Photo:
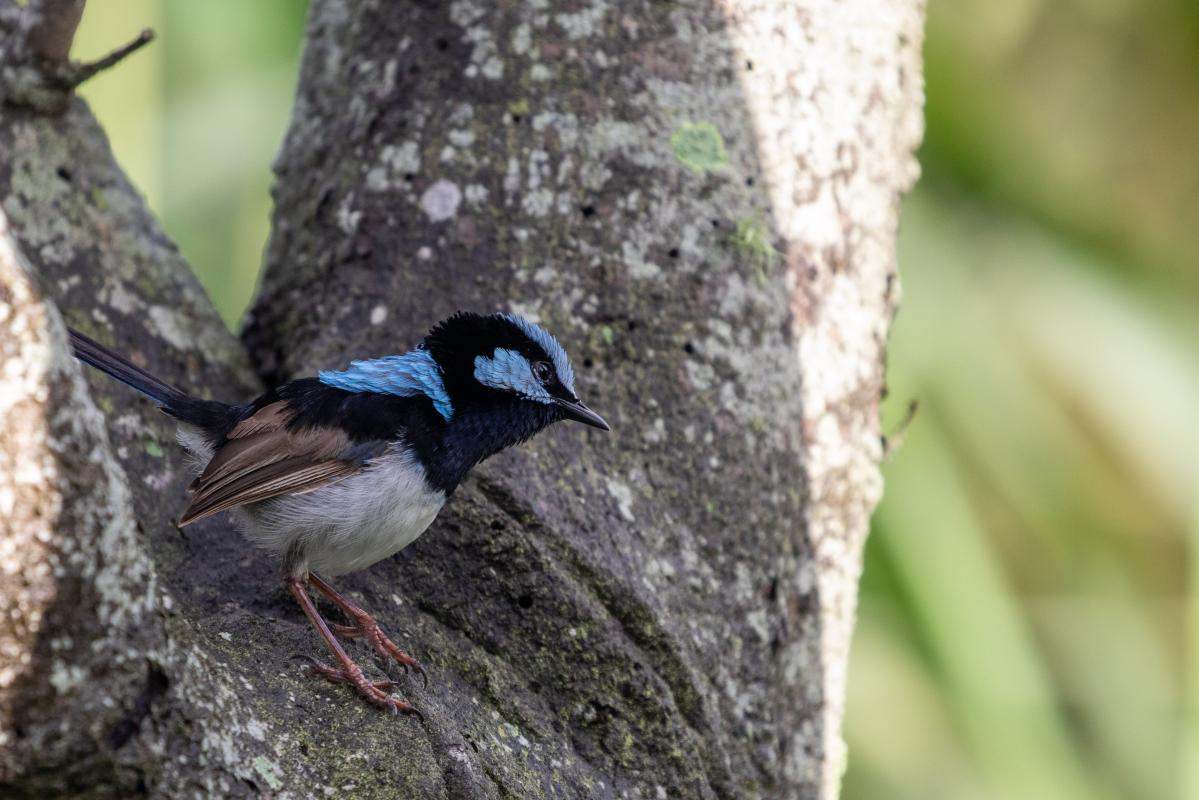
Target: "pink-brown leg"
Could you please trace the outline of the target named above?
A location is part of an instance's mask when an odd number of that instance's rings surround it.
[[[290,576],[286,581],[288,588],[339,663],[340,668],[318,663],[314,666],[317,671],[333,681],[348,683],[354,686],[362,696],[374,704],[398,713],[420,715],[416,709],[387,693],[383,686],[390,688],[391,681],[373,682],[366,677],[359,666],[350,659],[309,597],[301,580]]]
[[[355,623],[350,626],[332,626],[339,635],[348,637],[361,636],[366,639],[379,654],[386,658],[390,657],[402,666],[422,676],[427,687],[428,680],[427,675],[418,661],[404,652],[386,636],[373,616],[344,597],[322,578],[314,573],[309,573],[309,579],[313,586],[325,596]]]

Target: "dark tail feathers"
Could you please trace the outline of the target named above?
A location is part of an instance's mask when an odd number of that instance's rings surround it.
[[[200,427],[206,430],[219,430],[226,426],[230,415],[231,407],[224,403],[194,398],[179,389],[164,382],[130,361],[75,330],[68,328],[75,356],[80,360],[152,399],[163,411],[180,420]]]
[[[147,396],[166,409],[185,396],[183,392],[167,384],[129,361],[75,330],[68,328],[75,356],[80,360]]]

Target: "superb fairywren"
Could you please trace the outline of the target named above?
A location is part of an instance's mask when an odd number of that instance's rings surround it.
[[[349,683],[374,704],[409,714],[415,709],[390,694],[391,681],[369,681],[335,636],[364,636],[380,654],[423,674],[418,662],[400,650],[380,629],[373,617],[337,592],[318,573],[334,576],[362,569],[403,549],[426,529],[469,470],[489,456],[524,441],[555,421],[571,419],[608,431],[609,425],[575,396],[573,372],[565,351],[546,330],[515,315],[459,313],[434,327],[415,351],[352,363],[348,370],[319,372],[318,377],[293,380],[246,403],[234,405],[191,397],[76,331],[70,332],[76,357],[149,397],[179,423],[178,441],[196,460],[201,471],[189,488],[193,499],[178,523],[183,526],[225,510],[233,510],[247,539],[281,558],[287,586],[338,662],[334,667],[314,660],[314,669],[332,680]],[[351,625],[328,625],[304,588],[307,581],[350,618]]]

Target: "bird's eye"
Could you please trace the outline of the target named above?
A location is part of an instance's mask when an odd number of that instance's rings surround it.
[[[549,384],[553,374],[550,365],[543,361],[533,363],[532,367],[534,375],[539,382],[543,384]]]

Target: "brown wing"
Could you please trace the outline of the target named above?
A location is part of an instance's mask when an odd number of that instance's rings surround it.
[[[362,464],[337,457],[351,445],[344,433],[329,429],[287,430],[286,425],[293,413],[284,401],[265,406],[234,428],[203,471],[191,484],[192,500],[178,524],[184,526],[229,508],[286,494],[297,494],[314,490],[358,472]]]

